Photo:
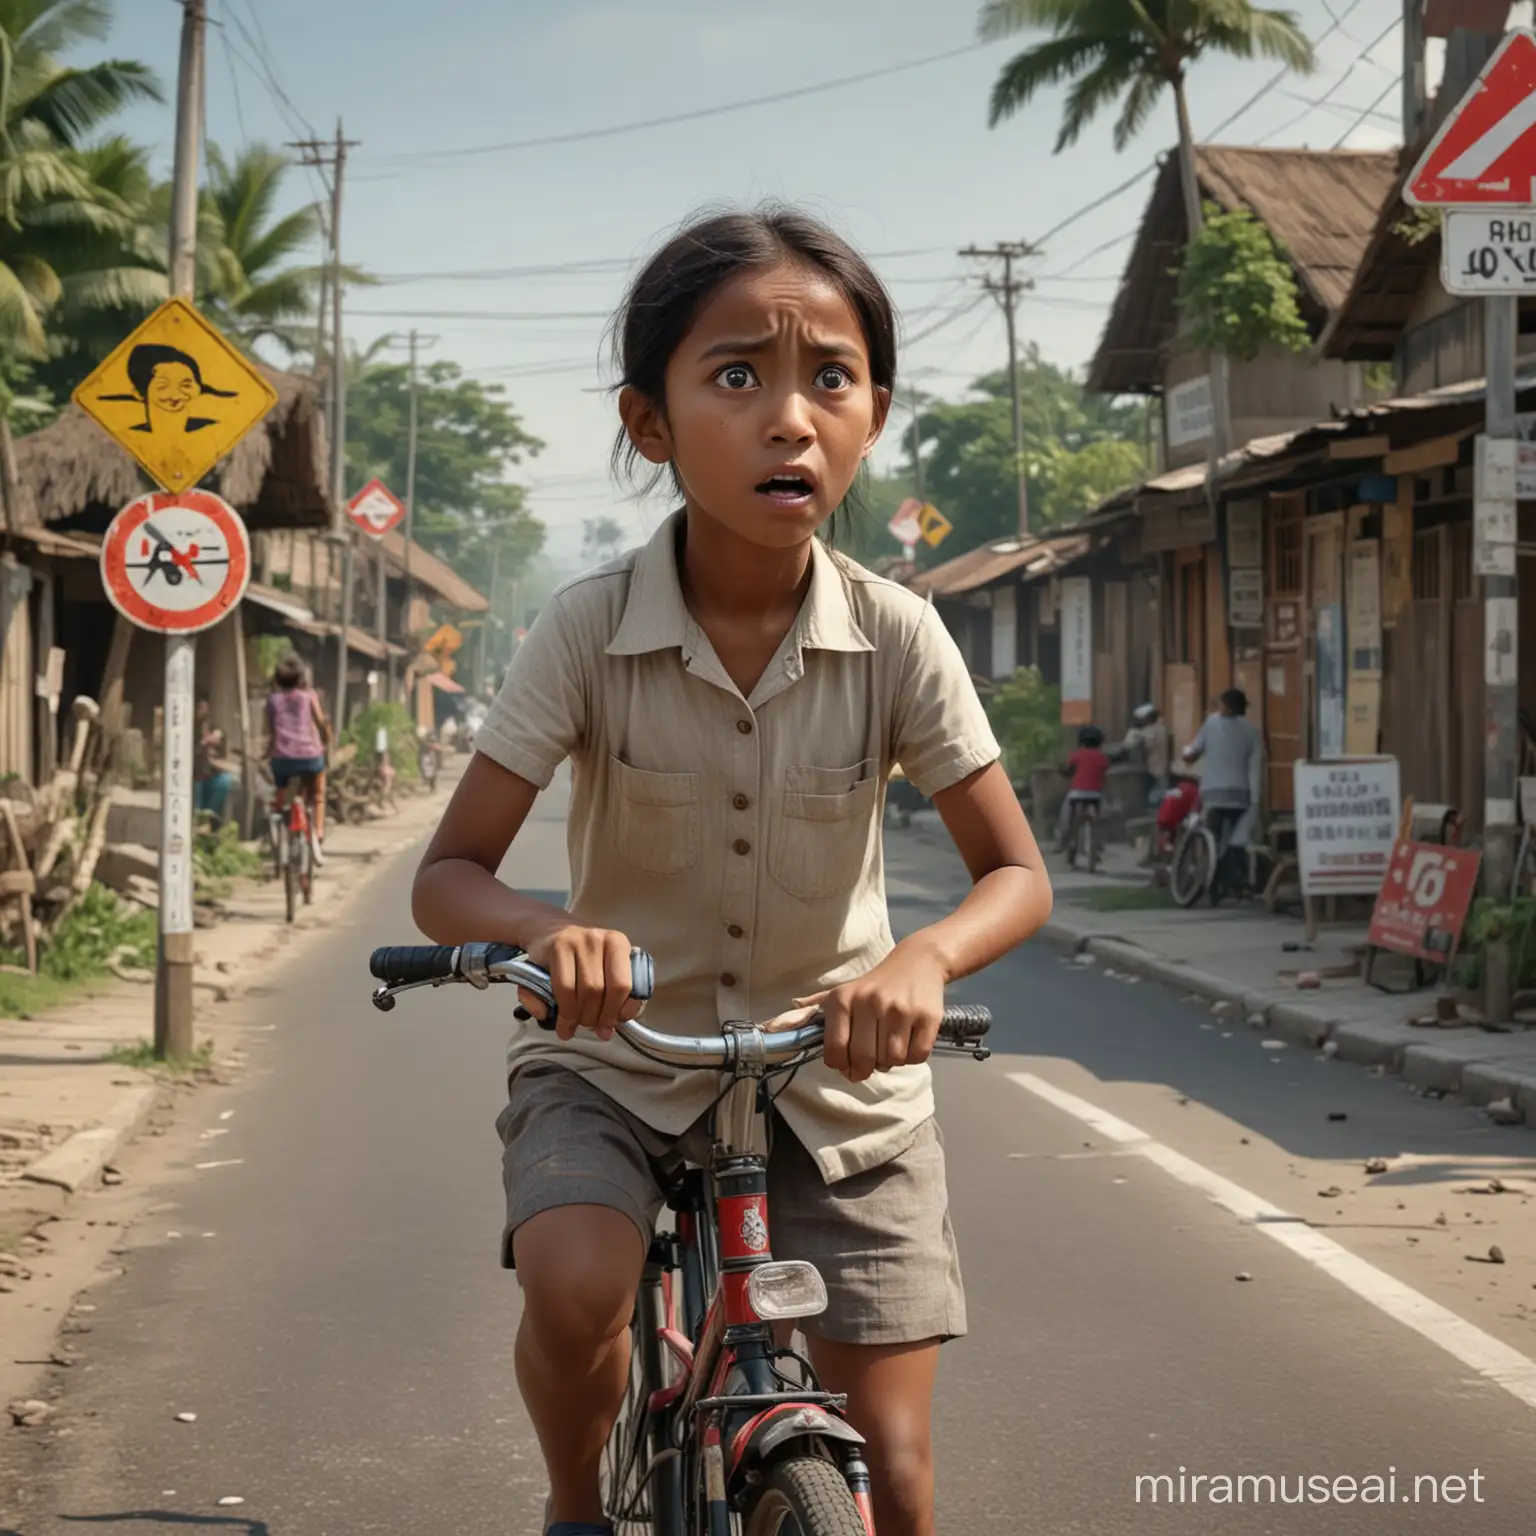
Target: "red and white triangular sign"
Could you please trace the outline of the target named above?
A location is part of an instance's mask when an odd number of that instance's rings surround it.
[[[1506,207],[1531,205],[1536,199],[1536,33],[1518,29],[1507,34],[1473,86],[1442,125],[1405,186],[1403,196],[1412,205],[1432,207]]]
[[[406,512],[404,505],[380,480],[375,479],[358,492],[348,503],[348,516],[362,531],[374,537],[381,537],[404,519]]]

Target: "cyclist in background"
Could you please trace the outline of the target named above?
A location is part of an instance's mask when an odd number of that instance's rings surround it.
[[[1184,762],[1204,761],[1200,795],[1207,822],[1217,841],[1218,861],[1208,897],[1213,906],[1229,891],[1242,896],[1247,887],[1245,850],[1261,795],[1263,752],[1261,734],[1246,717],[1248,702],[1244,691],[1234,687],[1221,693],[1218,710],[1209,715],[1194,740],[1183,751]]]
[[[1104,732],[1096,726],[1087,724],[1078,730],[1078,748],[1071,753],[1061,771],[1072,780],[1060,811],[1058,829],[1061,841],[1064,846],[1070,831],[1075,807],[1081,804],[1100,806],[1112,758],[1103,750]]]
[[[316,864],[323,867],[324,797],[316,791],[326,769],[326,749],[331,739],[331,727],[316,694],[308,685],[307,671],[297,655],[291,653],[280,660],[275,667],[265,712],[267,734],[266,751],[280,809],[286,804],[284,790],[292,780],[309,803],[314,836],[313,852]]]
[[[1122,744],[1127,753],[1139,752],[1141,765],[1149,775],[1148,805],[1154,809],[1159,806],[1169,787],[1169,775],[1172,746],[1171,732],[1156,706],[1149,702],[1138,707],[1133,714],[1133,723]]]

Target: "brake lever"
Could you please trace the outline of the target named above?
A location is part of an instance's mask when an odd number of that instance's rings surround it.
[[[371,1001],[379,1011],[388,1012],[394,1008],[396,997],[401,993],[424,987],[436,987],[456,981],[458,978],[450,976],[400,983],[382,983],[371,993]]]

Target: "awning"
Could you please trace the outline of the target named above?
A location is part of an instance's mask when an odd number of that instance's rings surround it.
[[[313,621],[313,612],[298,599],[280,589],[252,581],[246,588],[245,599],[292,621]]]
[[[381,660],[391,656],[402,656],[407,654],[403,648],[393,644],[381,642],[374,636],[355,627],[348,627],[348,649],[373,660]],[[334,638],[339,632],[339,626],[311,618],[303,618],[288,616],[289,626],[300,632],[324,639]]]
[[[429,675],[424,679],[435,689],[450,694],[465,694],[464,687],[440,671]]]

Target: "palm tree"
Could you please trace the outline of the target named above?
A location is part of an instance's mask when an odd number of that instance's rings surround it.
[[[58,64],[58,53],[103,36],[112,20],[111,0],[0,0],[0,488],[8,526],[14,528],[21,518],[11,430],[14,382],[49,349],[43,318],[66,297],[66,275],[79,277],[89,249],[132,236],[134,220],[126,205],[92,181],[89,160],[78,153],[82,140],[130,101],[161,98],[154,77],[142,64],[112,59],[82,68]]]
[[[314,318],[322,271],[318,265],[292,265],[290,259],[319,240],[324,230],[321,209],[313,202],[275,219],[284,179],[292,163],[286,156],[259,143],[247,147],[232,162],[215,146],[209,145],[205,212],[218,230],[217,239],[199,242],[199,296],[209,317],[248,347],[263,339],[277,340],[290,354],[313,348]]]
[[[1004,66],[991,95],[989,123],[993,127],[1022,108],[1045,86],[1072,81],[1055,146],[1056,153],[1075,142],[1089,122],[1112,102],[1122,102],[1114,133],[1115,148],[1121,151],[1145,124],[1163,88],[1171,88],[1177,114],[1181,184],[1191,237],[1204,228],[1185,87],[1189,67],[1209,52],[1247,60],[1261,56],[1277,60],[1303,74],[1315,68],[1315,53],[1292,11],[1258,7],[1249,0],[985,0],[980,17],[980,35],[989,41],[1027,30],[1049,30],[1053,36],[1015,56]]]

